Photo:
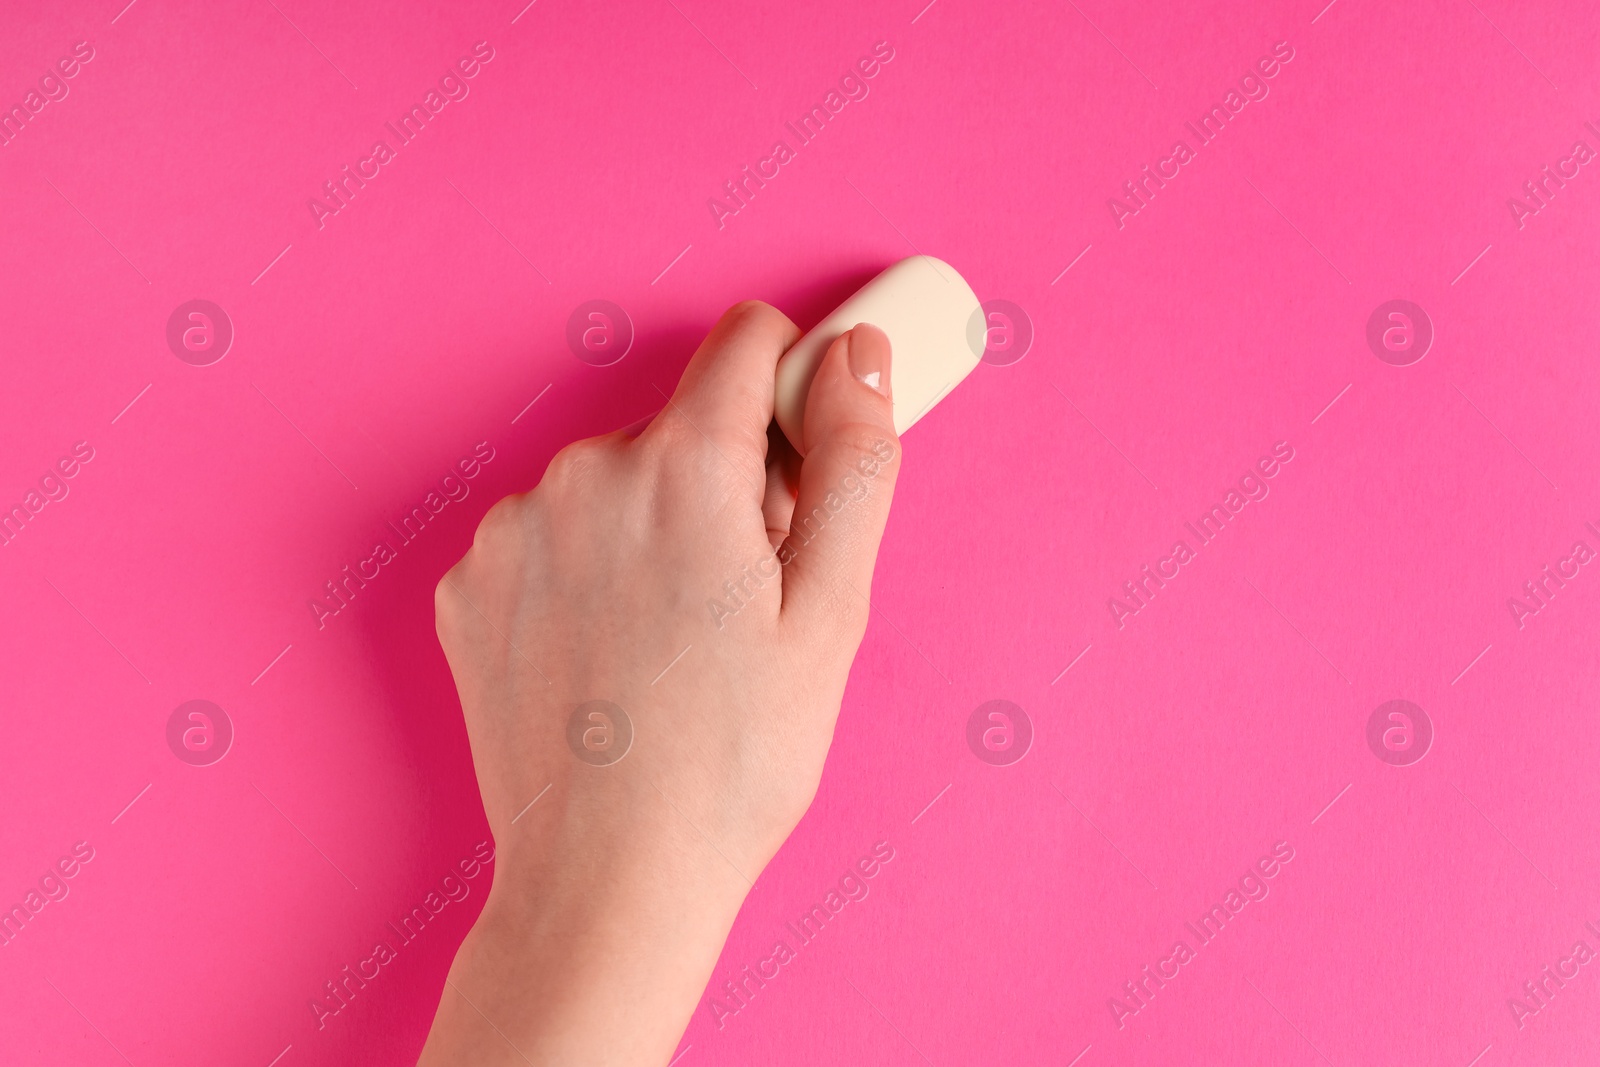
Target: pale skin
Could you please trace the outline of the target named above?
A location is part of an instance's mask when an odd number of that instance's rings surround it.
[[[486,515],[466,556],[438,583],[437,631],[458,688],[484,808],[497,848],[488,900],[454,959],[419,1065],[666,1065],[697,1006],[736,914],[752,884],[806,811],[818,787],[850,667],[868,621],[870,585],[901,456],[889,399],[890,344],[878,328],[860,324],[829,347],[807,397],[802,458],[772,425],[775,366],[800,332],[781,312],[755,301],[728,310],[692,357],[668,406],[635,437],[622,432],[574,443],[558,453],[535,489],[499,501]],[[618,705],[632,724],[632,744],[617,762],[594,766],[569,748],[568,723],[578,705],[597,699]]]

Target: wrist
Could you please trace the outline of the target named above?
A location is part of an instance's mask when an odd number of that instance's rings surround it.
[[[666,1063],[695,1007],[750,885],[730,861],[665,804],[632,806],[627,820],[610,815],[618,806],[603,803],[593,810],[569,793],[534,820],[532,809],[498,840],[493,883],[483,910],[457,954],[422,1064],[523,1062]]]
[[[596,911],[596,920],[621,921],[656,900],[696,899],[704,909],[724,910],[730,920],[771,855],[762,837],[741,833],[720,821],[715,811],[698,810],[688,802],[672,803],[644,774],[583,767],[555,779],[546,795],[498,834],[491,897],[502,922],[522,921],[524,911],[581,918],[586,910]]]

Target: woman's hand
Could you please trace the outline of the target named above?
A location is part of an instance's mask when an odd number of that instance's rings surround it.
[[[451,970],[421,1064],[665,1064],[682,1034],[747,890],[804,813],[816,791],[850,666],[867,623],[872,573],[900,461],[889,396],[890,342],[876,327],[860,325],[834,342],[820,365],[806,404],[803,461],[772,424],[775,366],[799,332],[780,311],[755,301],[730,308],[699,347],[665,409],[635,438],[621,432],[574,443],[557,454],[536,489],[501,500],[486,515],[466,556],[438,583],[437,629],[459,691],[486,814],[498,846],[493,887]]]

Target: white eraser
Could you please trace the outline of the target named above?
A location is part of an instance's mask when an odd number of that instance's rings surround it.
[[[921,254],[901,261],[881,272],[808,332],[781,357],[776,370],[775,416],[778,424],[797,451],[804,452],[802,432],[806,400],[816,369],[831,343],[856,324],[869,323],[883,330],[891,343],[891,388],[896,432],[902,435],[977,366],[983,351],[980,303],[968,283],[947,262]]]

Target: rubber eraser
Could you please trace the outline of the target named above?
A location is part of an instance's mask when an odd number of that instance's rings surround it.
[[[788,439],[803,455],[804,407],[817,366],[833,341],[857,324],[869,323],[885,331],[891,346],[890,380],[896,432],[903,435],[977,366],[983,352],[980,303],[969,284],[947,262],[920,254],[895,263],[866,284],[795,343],[779,360],[776,372],[775,418]]]

